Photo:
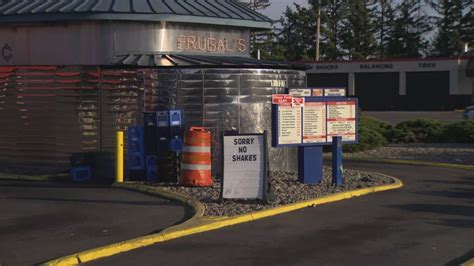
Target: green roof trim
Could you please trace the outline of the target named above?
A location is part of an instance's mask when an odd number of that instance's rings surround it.
[[[267,17],[241,4],[235,0],[4,0],[0,5],[0,22],[7,23],[18,23],[64,21],[116,20],[123,21],[150,21],[154,22],[162,21],[196,23],[222,25],[262,29],[271,29],[273,21]]]

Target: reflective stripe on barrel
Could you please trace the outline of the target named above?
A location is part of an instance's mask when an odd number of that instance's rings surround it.
[[[179,181],[180,185],[193,186],[212,186],[211,167],[211,133],[203,128],[199,127],[191,127],[191,129],[185,133],[180,179]]]

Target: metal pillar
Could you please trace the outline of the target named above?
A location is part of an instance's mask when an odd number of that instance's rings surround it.
[[[298,175],[300,183],[309,184],[316,184],[321,182],[323,177],[323,161],[322,146],[298,146]]]

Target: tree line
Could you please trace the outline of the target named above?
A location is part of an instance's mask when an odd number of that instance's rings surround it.
[[[316,52],[316,23],[319,8],[321,16],[320,33],[320,54],[322,60],[345,60],[406,57],[443,56],[453,56],[462,54],[467,43],[474,47],[474,0],[348,0],[308,0],[309,6],[303,6],[296,4],[292,7],[287,7],[282,17],[275,25],[272,31],[256,33],[252,35],[252,52],[254,56],[259,49],[263,59],[284,60],[292,61],[297,60],[314,60]],[[249,6],[255,10],[263,10],[271,4],[270,0],[251,0]]]

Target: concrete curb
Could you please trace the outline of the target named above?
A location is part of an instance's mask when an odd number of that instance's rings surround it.
[[[423,161],[414,160],[392,159],[385,159],[363,158],[354,158],[346,157],[345,160],[353,161],[366,162],[370,162],[387,163],[396,164],[411,165],[426,166],[439,167],[456,169],[467,170],[474,170],[474,165],[464,165],[460,164],[444,163],[435,162]]]
[[[231,217],[202,217],[197,214],[201,212],[199,205],[203,204],[195,201],[181,194],[173,195],[175,193],[168,192],[164,193],[161,189],[157,195],[175,199],[198,208],[194,217],[182,224],[171,227],[159,233],[133,239],[81,252],[46,262],[42,265],[74,265],[114,255],[120,253],[181,237],[217,229],[233,225],[252,221],[308,207],[342,200],[364,195],[371,193],[399,188],[403,186],[403,182],[394,177],[380,174],[392,179],[394,183],[388,185],[359,189],[332,194],[318,198],[286,205],[274,208]],[[147,193],[152,191],[157,192],[160,189],[142,186],[138,188],[126,184],[116,186]],[[202,209],[202,215],[204,213],[204,209]]]
[[[67,174],[59,174],[47,175],[29,176],[25,175],[5,174],[0,174],[0,181],[24,181],[41,182],[45,182],[64,181],[69,179],[71,175]]]

